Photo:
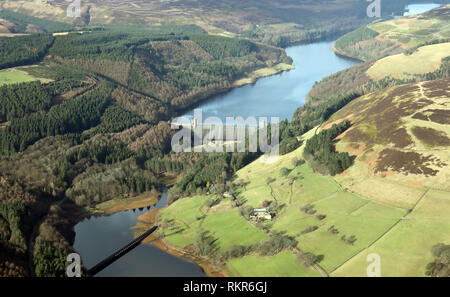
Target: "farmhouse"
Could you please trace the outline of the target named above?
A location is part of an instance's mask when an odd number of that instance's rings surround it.
[[[254,209],[253,211],[253,215],[250,216],[250,219],[253,220],[258,221],[262,219],[263,220],[272,220],[272,213],[270,212],[270,208],[263,208],[259,209]]]

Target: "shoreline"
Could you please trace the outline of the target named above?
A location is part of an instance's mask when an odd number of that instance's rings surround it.
[[[207,257],[198,256],[194,256],[191,251],[176,247],[169,244],[164,239],[159,232],[155,232],[155,233],[151,235],[142,242],[144,244],[150,244],[165,252],[174,256],[180,258],[187,260],[195,264],[200,267],[205,274],[210,277],[229,277],[225,267],[216,267],[210,263]],[[161,208],[151,210],[144,214],[138,217],[138,221],[136,226],[134,227],[135,231],[134,238],[138,237],[141,233],[145,232],[144,227],[147,228],[147,225],[154,225],[157,220],[157,215]]]
[[[360,59],[350,56],[347,55],[343,53],[337,49],[336,49],[334,45],[333,44],[330,48],[331,52],[332,51],[338,56],[342,58],[351,60],[356,61],[360,63],[365,63],[367,62]]]

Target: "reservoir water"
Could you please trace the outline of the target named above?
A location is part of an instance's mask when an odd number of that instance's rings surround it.
[[[75,226],[76,238],[75,237],[74,249],[81,255],[83,264],[89,269],[110,255],[130,242],[134,239],[134,233],[131,228],[136,225],[138,217],[148,211],[145,207],[143,210],[134,210],[120,212],[112,215],[92,217],[84,220]],[[97,276],[164,276],[162,277],[171,276],[177,277],[186,276],[198,277],[207,275],[195,264],[169,254],[151,245],[146,244],[142,244],[99,273]],[[167,202],[167,192],[165,190],[158,203],[149,209],[165,207]]]
[[[336,55],[329,49],[335,42],[321,42],[312,44],[290,47],[286,49],[287,55],[292,58],[295,69],[276,75],[259,79],[256,83],[237,88],[206,101],[197,107],[202,110],[203,118],[214,116],[219,118],[225,123],[225,117],[236,117],[240,116],[245,119],[249,117],[279,117],[281,121],[287,118],[290,121],[296,109],[305,103],[305,97],[316,81],[320,81],[323,78],[334,73],[352,66],[358,63],[357,61],[340,57]],[[188,118],[193,118],[193,110],[183,115]]]
[[[321,42],[312,44],[292,47],[286,49],[287,54],[293,58],[296,69],[273,76],[260,79],[254,84],[235,89],[225,94],[216,96],[200,105],[203,111],[203,118],[210,116],[215,116],[224,120],[228,116],[234,117],[241,116],[246,118],[250,116],[261,117],[275,117],[291,119],[293,114],[297,108],[304,104],[306,95],[313,86],[315,81],[319,81],[326,76],[357,64],[355,61],[336,56],[330,49],[334,42]],[[136,225],[138,216],[149,210],[145,210],[126,211],[107,216],[92,217],[84,220],[75,226],[76,234],[74,248],[81,256],[86,267],[90,268],[134,239],[132,227]],[[205,276],[201,269],[195,264],[168,254],[154,246],[143,244],[138,247],[101,272],[97,276]],[[414,4],[406,6],[410,11],[404,15],[419,13],[438,7],[440,4]],[[160,200],[153,208],[165,207],[167,199],[166,190]],[[192,116],[193,110],[185,115]]]
[[[407,16],[422,13],[429,10],[442,6],[442,4],[432,3],[419,3],[415,4],[407,5],[407,7],[405,7],[409,10],[406,12],[405,12],[404,16]]]

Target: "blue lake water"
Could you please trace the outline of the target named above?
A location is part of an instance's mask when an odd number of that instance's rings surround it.
[[[225,123],[225,117],[242,117],[245,119],[249,117],[279,117],[281,120],[288,118],[290,121],[296,109],[305,103],[305,97],[316,81],[320,81],[323,78],[334,73],[352,66],[358,63],[354,60],[343,58],[336,55],[329,49],[335,42],[322,42],[313,44],[290,47],[286,49],[287,54],[292,58],[295,69],[276,75],[259,79],[256,83],[231,90],[227,93],[216,96],[204,102],[197,107],[202,110],[203,118],[214,116],[219,118]],[[188,118],[192,118],[193,110],[183,115]]]
[[[407,16],[422,13],[429,10],[442,6],[442,4],[430,3],[421,3],[423,4],[417,3],[419,4],[411,4],[406,7],[409,11],[404,13],[404,16]]]

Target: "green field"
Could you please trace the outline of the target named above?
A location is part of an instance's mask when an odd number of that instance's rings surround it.
[[[283,277],[315,277],[320,276],[316,271],[306,268],[299,262],[294,254],[290,252],[282,252],[272,257],[260,257],[251,255],[241,258],[232,260],[227,263],[228,272],[231,276],[252,277],[268,277],[272,276]]]
[[[442,59],[450,55],[450,43],[441,43],[443,44],[438,44],[421,47],[414,53],[410,55],[400,54],[387,57],[379,60],[370,68],[366,72],[369,77],[373,79],[380,79],[389,76],[400,79],[408,78],[412,78],[417,74],[422,74],[434,71],[440,67]]]
[[[433,258],[430,252],[432,246],[438,242],[448,244],[450,243],[450,238],[448,232],[450,229],[450,197],[447,192],[430,190],[427,194],[420,202],[412,213],[407,216],[373,245],[366,249],[333,272],[331,276],[358,276],[364,274],[367,265],[366,258],[368,254],[373,253],[379,254],[381,258],[381,276],[416,276],[424,275],[425,269],[424,263],[432,262]]]
[[[175,220],[177,228],[182,228],[183,232],[181,233],[172,232],[171,230],[166,230],[165,234],[167,242],[171,244],[182,248],[193,243],[195,236],[195,231],[199,223],[196,219],[196,215],[202,215],[201,209],[203,205],[209,198],[208,196],[200,196],[196,197],[182,199],[177,201],[163,211],[162,210],[161,218],[170,221]]]
[[[400,219],[405,214],[404,210],[378,204],[352,193],[344,190],[333,178],[320,175],[315,173],[305,164],[292,170],[289,176],[300,176],[304,179],[297,179],[290,189],[286,186],[288,178],[282,178],[278,172],[284,166],[291,168],[290,161],[294,156],[300,157],[299,151],[284,156],[275,164],[268,164],[264,165],[256,161],[237,173],[238,177],[250,182],[242,194],[250,205],[257,207],[264,200],[270,200],[270,186],[264,186],[266,178],[271,177],[277,180],[271,184],[275,198],[287,204],[272,223],[272,230],[283,231],[297,238],[299,242],[299,248],[303,251],[325,256],[320,264],[326,271],[331,272],[360,251],[374,242]],[[300,211],[300,208],[307,204],[313,204],[318,214],[326,215],[325,219],[319,220],[314,216],[308,215]],[[355,235],[357,239],[354,245],[350,245],[339,239],[343,235]],[[301,235],[301,231],[310,226],[318,226],[317,231]],[[332,225],[339,230],[339,235],[334,235],[327,230]]]
[[[17,83],[35,81],[38,80],[24,72],[16,70],[7,70],[5,71],[0,71],[0,85],[12,84]]]
[[[53,80],[45,77],[47,76],[34,70],[39,69],[46,69],[47,67],[32,65],[33,66],[15,68],[7,69],[0,71],[0,86],[3,85],[35,81],[39,80],[43,83],[47,83]]]
[[[246,245],[260,242],[268,238],[266,234],[246,221],[238,214],[237,209],[226,209],[222,212],[217,212],[210,214],[204,212],[202,208],[204,204],[211,196],[194,196],[196,197],[182,199],[174,203],[162,212],[161,218],[173,222],[180,232],[175,234],[171,231],[165,232],[167,243],[183,248],[190,244],[194,243],[196,233],[201,230],[208,231],[217,241],[220,251],[226,251],[230,246],[240,244]]]

